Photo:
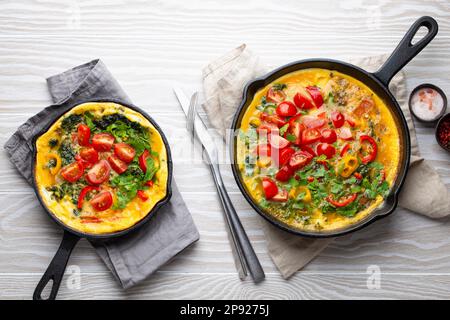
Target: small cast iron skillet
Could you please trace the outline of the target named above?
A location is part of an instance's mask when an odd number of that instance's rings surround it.
[[[264,218],[277,227],[297,235],[320,238],[340,236],[357,230],[380,218],[388,215],[393,212],[397,205],[399,192],[403,184],[408,169],[410,156],[410,138],[406,120],[397,101],[389,90],[388,85],[395,74],[401,69],[414,57],[434,38],[438,31],[438,24],[433,18],[426,16],[420,18],[413,24],[392,54],[378,71],[371,73],[351,64],[340,61],[327,59],[311,59],[294,62],[281,67],[262,77],[248,83],[244,89],[243,99],[232,122],[230,144],[230,151],[233,174],[240,189],[244,196],[253,208]],[[235,133],[241,126],[242,119],[255,94],[264,87],[282,76],[292,72],[309,68],[318,68],[335,70],[355,78],[369,87],[386,103],[393,116],[399,131],[400,141],[400,160],[398,174],[391,189],[390,193],[384,201],[382,205],[372,212],[368,216],[354,224],[349,225],[339,229],[327,231],[309,231],[298,229],[283,222],[261,209],[252,198],[243,183],[237,162],[237,154],[236,150],[238,137]],[[421,39],[412,45],[412,40],[420,27],[426,27],[429,32]]]
[[[159,208],[168,202],[172,194],[171,188],[172,172],[172,162],[170,150],[168,142],[160,127],[156,123],[145,111],[133,105],[114,99],[92,99],[76,103],[70,107],[64,112],[66,113],[74,107],[87,102],[111,102],[119,104],[138,112],[148,120],[160,134],[166,149],[167,157],[168,174],[166,186],[166,196],[162,199],[149,211],[145,217],[134,225],[126,229],[111,233],[101,234],[90,234],[81,232],[71,228],[58,219],[47,207],[40,194],[36,182],[36,157],[37,153],[36,144],[37,139],[49,129],[60,117],[58,117],[33,138],[33,187],[40,202],[51,219],[64,229],[63,238],[59,248],[47,269],[38,284],[33,295],[33,300],[42,300],[41,294],[50,280],[53,280],[51,292],[48,299],[51,300],[55,299],[61,283],[70,254],[77,243],[81,238],[85,238],[91,241],[104,242],[124,235],[136,230],[149,221],[156,213]]]

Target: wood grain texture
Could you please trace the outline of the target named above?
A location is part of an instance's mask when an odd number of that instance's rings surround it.
[[[178,256],[147,281],[125,292],[121,290],[89,244],[84,240],[77,246],[69,263],[80,267],[82,278],[81,290],[61,289],[60,298],[128,298],[145,299],[206,298],[211,299],[244,298],[252,299],[275,298],[307,299],[366,298],[449,298],[450,242],[448,222],[431,220],[400,209],[390,216],[357,233],[338,239],[302,271],[287,281],[281,279],[267,252],[265,240],[259,224],[261,220],[240,194],[228,165],[222,166],[225,183],[268,277],[262,285],[238,281],[215,188],[207,167],[200,162],[181,156],[190,143],[185,131],[185,119],[171,90],[174,85],[182,86],[188,92],[201,89],[201,70],[208,62],[244,42],[268,65],[277,66],[294,60],[315,57],[327,57],[346,60],[351,57],[390,53],[414,20],[425,13],[438,19],[440,30],[435,40],[405,68],[409,91],[422,82],[432,82],[450,94],[450,1],[324,1],[285,1],[281,7],[278,1],[219,2],[213,1],[144,1],[140,0],[108,1],[108,5],[100,1],[0,1],[0,142],[1,146],[21,123],[51,102],[44,78],[95,58],[102,59],[135,103],[150,113],[168,136],[174,156],[174,171],[177,183],[199,229],[201,240]],[[35,285],[51,259],[60,241],[61,231],[46,217],[30,187],[17,173],[2,150],[0,159],[0,299],[30,298]],[[436,169],[450,189],[450,157],[435,143],[433,130],[417,124],[417,133],[421,153]],[[379,266],[382,273],[381,290],[368,290],[366,269],[371,265]],[[198,160],[198,149],[192,151]]]

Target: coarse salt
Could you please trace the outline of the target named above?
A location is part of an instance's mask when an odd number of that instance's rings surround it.
[[[444,106],[444,100],[440,93],[434,89],[430,88],[423,88],[414,93],[411,102],[411,107],[414,114],[420,119],[428,121],[433,120],[437,118],[441,112]]]

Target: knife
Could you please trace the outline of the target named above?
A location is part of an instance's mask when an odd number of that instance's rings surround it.
[[[238,268],[239,274],[242,280],[246,275],[248,270],[255,283],[262,281],[266,277],[257,257],[227,192],[220,173],[217,149],[205,125],[199,116],[195,113],[194,122],[194,128],[195,135],[202,145],[206,155],[224,212],[226,221],[229,228],[229,233],[235,247],[235,261]],[[190,101],[180,88],[175,87],[174,92],[186,116],[189,112]]]

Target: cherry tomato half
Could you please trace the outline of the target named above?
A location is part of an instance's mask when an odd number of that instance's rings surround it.
[[[330,143],[330,144],[334,143],[337,139],[337,135],[334,129],[323,129],[321,132],[322,137],[321,135],[320,141],[326,143]]]
[[[279,103],[275,111],[278,116],[283,117],[290,117],[296,115],[297,111],[297,109],[295,105],[291,102],[289,101],[286,101]]]
[[[111,193],[108,191],[104,191],[99,193],[91,199],[90,203],[94,209],[94,210],[99,211],[104,211],[108,209],[112,206],[113,200]]]
[[[290,142],[286,139],[278,135],[271,134],[269,137],[269,139],[271,147],[278,149],[282,149],[290,145]]]
[[[277,90],[273,88],[270,88],[267,93],[266,98],[268,102],[279,103],[285,100],[286,96],[286,94],[281,90]]]
[[[323,98],[321,92],[319,88],[314,86],[307,86],[306,89],[310,95],[314,103],[317,108],[321,107],[323,104]]]
[[[283,165],[276,174],[275,177],[278,181],[285,182],[289,180],[292,176],[294,172],[288,165]]]
[[[277,163],[279,164],[277,165],[281,167],[283,166],[288,162],[290,158],[295,152],[295,150],[294,149],[290,147],[286,147],[279,151],[279,155]]]
[[[318,156],[322,155],[326,155],[327,159],[329,159],[333,157],[335,155],[336,151],[335,147],[330,144],[326,143],[319,143],[316,148],[316,151]]]
[[[107,161],[105,160],[101,160],[96,164],[87,172],[86,176],[86,180],[91,184],[98,185],[108,180],[110,175],[110,167]]]
[[[349,129],[351,128],[344,127],[339,130],[339,138],[343,140],[353,140],[353,135],[351,130]]]
[[[309,128],[311,129],[307,129],[302,132],[302,144],[309,144],[313,143],[317,141],[321,138],[321,134],[318,129]]]
[[[87,125],[83,124],[79,124],[77,130],[77,137],[79,145],[83,146],[87,146],[89,145],[90,135],[90,129]]]
[[[108,133],[99,133],[94,135],[92,139],[92,145],[96,150],[101,152],[105,152],[110,150],[114,143],[115,137]]]
[[[337,111],[333,111],[331,115],[331,119],[333,124],[335,128],[339,128],[343,126],[345,122],[345,118],[343,114]]]
[[[279,130],[278,126],[272,123],[263,122],[257,129],[256,129],[259,135],[266,136],[272,133],[275,134],[279,134]]]
[[[123,161],[127,163],[131,162],[134,159],[136,152],[134,148],[128,144],[124,143],[118,143],[114,145],[114,152],[117,157]]]
[[[280,190],[271,200],[271,201],[280,202],[286,202],[288,199],[288,192],[285,190]]]
[[[267,177],[263,177],[265,178],[262,178],[262,185],[265,197],[268,200],[274,197],[278,192],[278,188],[275,182],[271,179]]]
[[[80,154],[79,152],[81,159],[82,159],[92,164],[95,164],[99,159],[99,155],[97,151],[92,147],[86,147],[80,149]]]
[[[128,166],[125,162],[120,159],[115,155],[112,155],[108,157],[108,161],[113,170],[120,174],[124,173],[127,170]]]
[[[307,92],[303,93],[302,92],[298,92],[294,97],[294,102],[298,109],[310,109],[314,108],[314,103],[312,99],[308,94]]]
[[[67,181],[71,183],[73,183],[79,180],[83,174],[84,170],[84,169],[83,165],[79,162],[74,162],[66,166],[61,169],[61,176]]]
[[[303,116],[302,119],[302,123],[308,128],[318,128],[322,127],[326,124],[326,120],[323,118],[318,118],[314,116]]]
[[[267,156],[271,156],[271,148],[269,144],[262,143],[262,144],[257,145],[256,150],[255,148],[255,153],[259,156],[263,157]]]
[[[146,173],[147,169],[147,160],[150,156],[150,152],[146,149],[141,155],[138,160],[139,160],[139,165],[143,172]]]
[[[300,145],[302,142],[302,133],[304,129],[305,131],[305,127],[303,124],[296,121],[290,121],[296,117],[290,119],[289,122],[289,127],[286,132],[285,135],[286,138],[288,134],[289,134],[295,138],[292,142],[292,143],[296,145]]]
[[[268,113],[264,112],[260,114],[261,121],[262,120],[271,123],[275,124],[276,125],[280,128],[286,124],[287,122],[283,119],[277,115],[269,115]]]
[[[312,160],[313,156],[307,152],[303,151],[298,151],[292,155],[289,161],[289,165],[293,170],[297,170],[307,165]]]
[[[83,205],[84,199],[89,192],[94,191],[94,190],[99,191],[100,189],[99,187],[91,186],[87,186],[83,188],[80,193],[78,199],[77,208],[81,210]]]

